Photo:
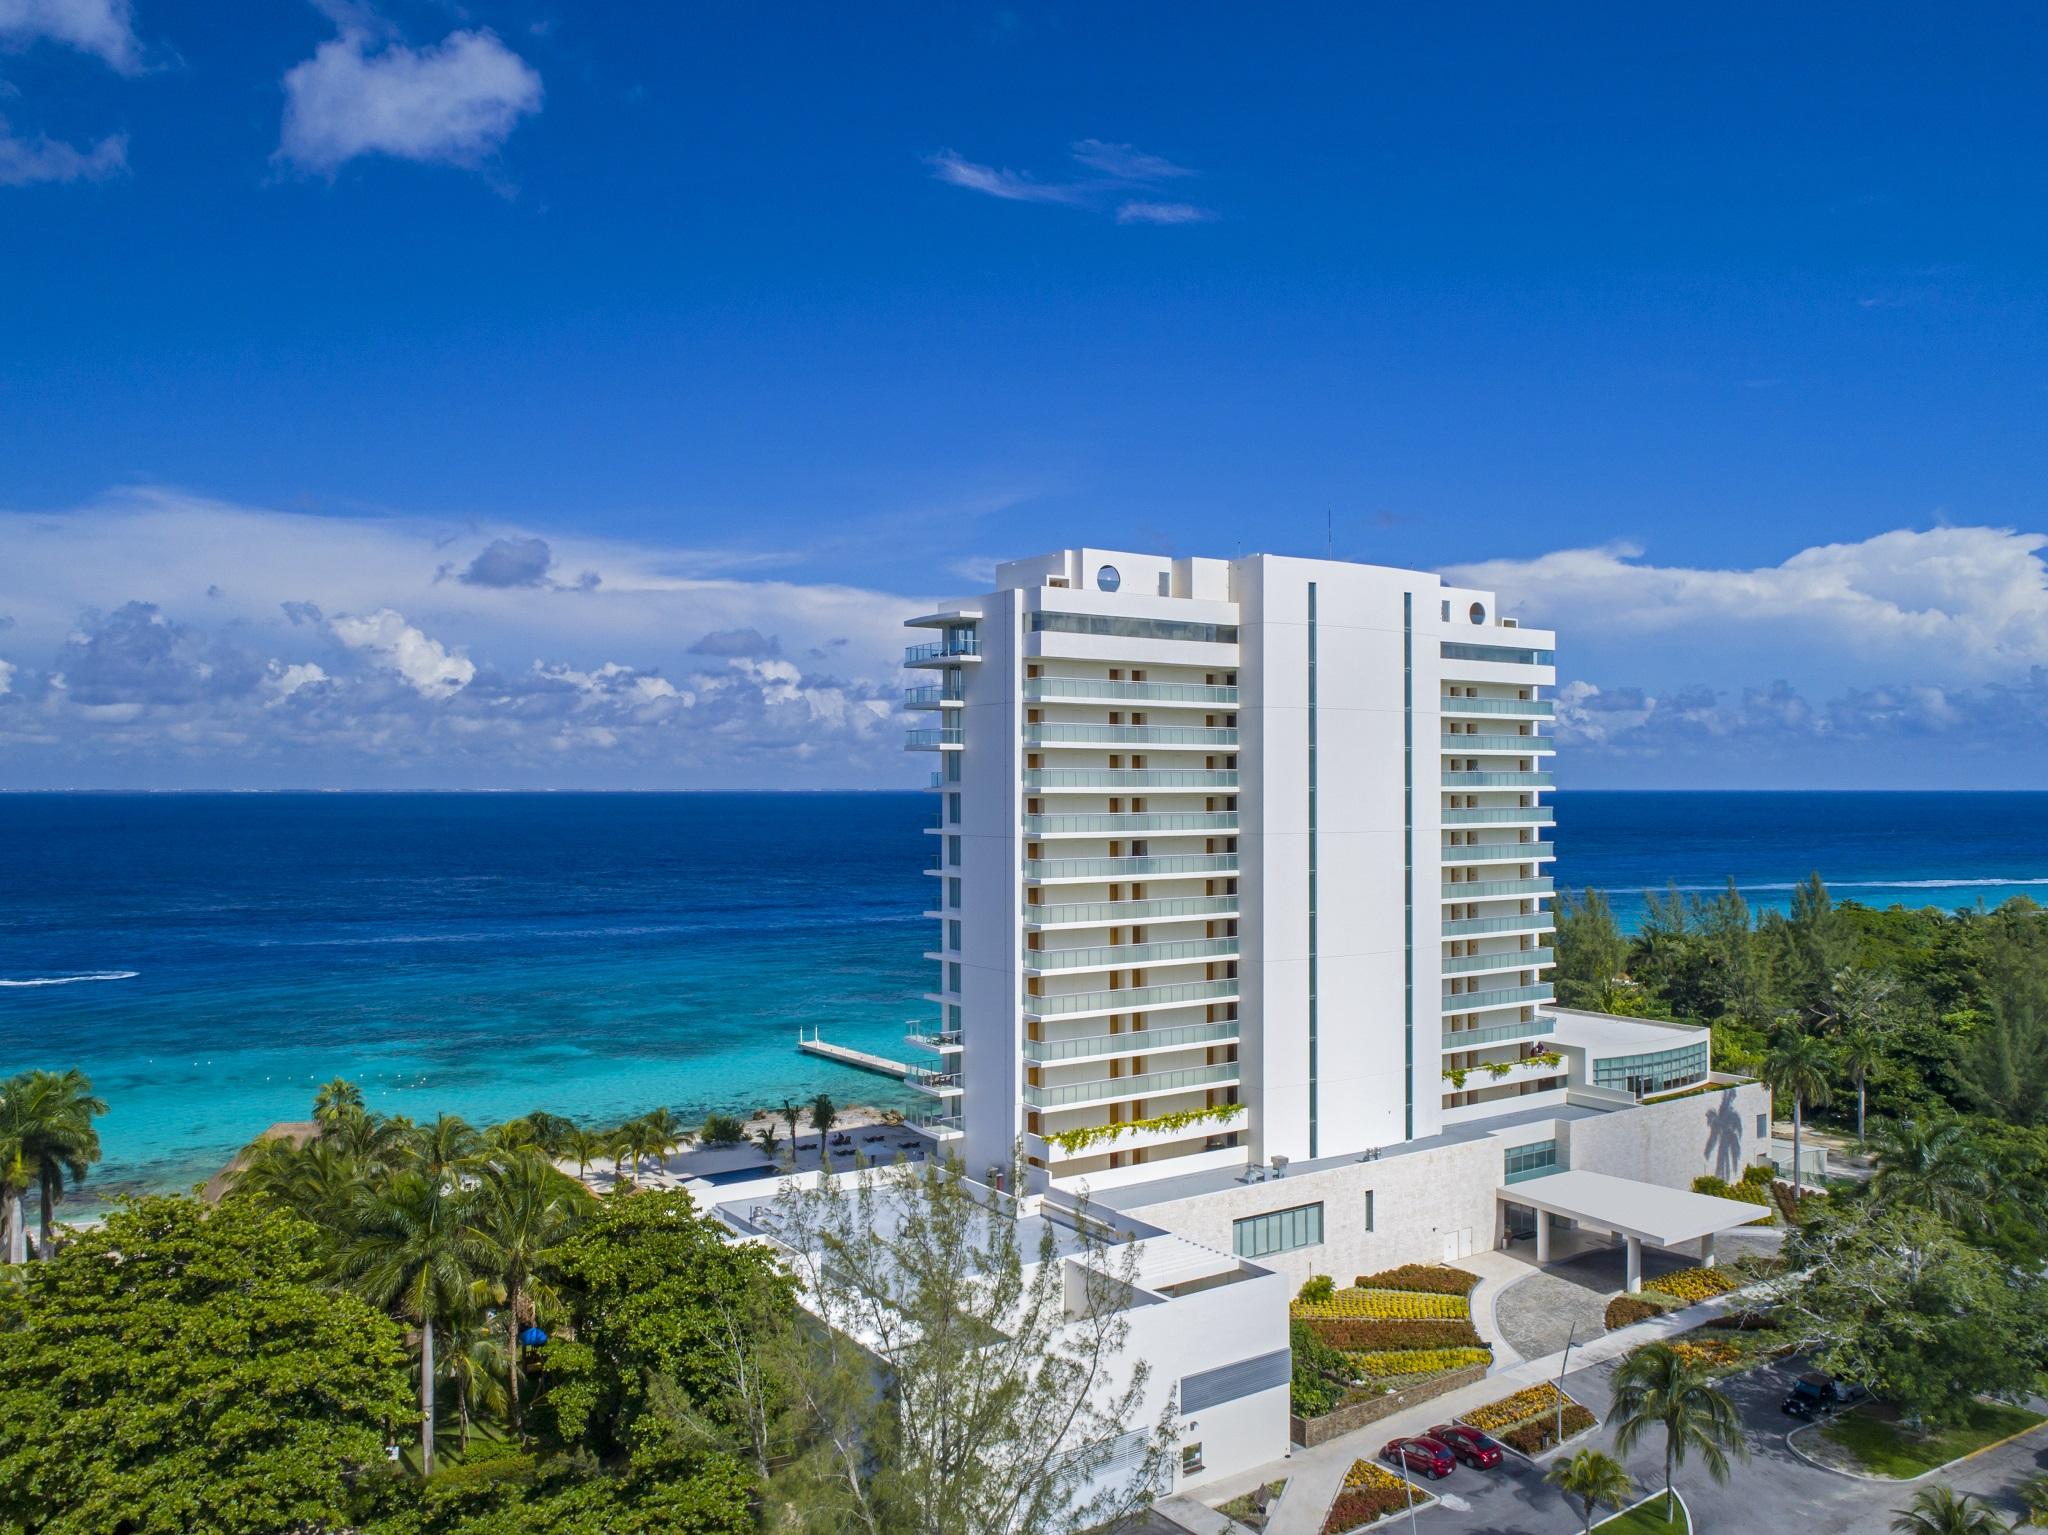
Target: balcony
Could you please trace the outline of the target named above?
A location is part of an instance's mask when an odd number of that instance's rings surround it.
[[[1440,654],[1444,660],[1462,660],[1496,664],[1549,667],[1555,664],[1554,650],[1447,641],[1441,641]]]
[[[1237,853],[1217,853],[1059,859],[1026,859],[1023,866],[1024,879],[1037,883],[1112,880],[1220,874],[1235,875],[1238,869]]]
[[[964,729],[957,727],[914,729],[906,732],[905,750],[916,751],[939,751],[964,749]]]
[[[978,662],[981,658],[978,633],[970,629],[949,629],[943,639],[907,647],[904,654],[905,667],[943,666],[966,662]]]
[[[1121,746],[1174,746],[1198,749],[1237,749],[1239,732],[1233,727],[1199,727],[1065,723],[1045,723],[1024,726],[1023,740],[1027,746],[1052,747]]]
[[[1111,700],[1235,709],[1239,700],[1239,690],[1236,686],[1183,683],[1136,682],[1055,676],[1026,679],[1023,695],[1027,700],[1042,702]]]
[[[1027,996],[1022,1000],[1025,1017],[1038,1019],[1089,1014],[1132,1013],[1170,1007],[1219,1003],[1237,999],[1240,983],[1235,977],[1217,980],[1141,986],[1049,996]]]
[[[1235,918],[1239,913],[1239,897],[1230,895],[1024,906],[1022,914],[1024,926],[1034,929],[1119,924],[1147,921]]]
[[[1547,805],[1446,809],[1441,812],[1441,823],[1446,826],[1477,825],[1523,825],[1546,826],[1555,824],[1555,810]]]
[[[912,1069],[903,1077],[904,1083],[915,1091],[942,1099],[961,1096],[963,1092],[960,1072],[956,1070],[928,1070]]]
[[[905,704],[908,709],[921,710],[964,707],[964,699],[951,689],[943,686],[931,685],[905,689]]]
[[[1523,771],[1446,771],[1441,773],[1441,785],[1446,788],[1539,788],[1552,786],[1554,776],[1548,772]]]
[[[1441,999],[1441,1013],[1447,1015],[1477,1012],[1499,1007],[1540,1001],[1545,1002],[1553,1000],[1553,987],[1549,982],[1530,985],[1444,995]]]
[[[1028,1064],[1041,1065],[1156,1053],[1166,1050],[1235,1042],[1239,1037],[1239,1024],[1234,1020],[1156,1029],[1143,1029],[1051,1041],[1024,1041],[1023,1056]]]
[[[1234,1062],[1217,1065],[1110,1078],[1051,1087],[1023,1086],[1024,1103],[1034,1108],[1053,1109],[1118,1100],[1150,1097],[1238,1083],[1240,1066]]]
[[[1162,790],[1237,790],[1240,777],[1236,769],[1131,769],[1081,768],[1075,769],[1027,770],[1023,775],[1023,789],[1036,792]]]
[[[1441,846],[1442,864],[1449,865],[1518,862],[1553,859],[1556,855],[1554,845],[1547,842],[1519,842],[1497,841]]]
[[[1026,837],[1074,835],[1132,836],[1179,832],[1216,832],[1234,835],[1238,829],[1237,811],[1193,811],[1185,812],[1151,812],[1116,814],[1054,814],[1024,815],[1021,826]]]
[[[1480,918],[1447,919],[1442,923],[1441,934],[1446,938],[1475,936],[1487,934],[1555,931],[1555,916],[1549,910]]]
[[[1446,754],[1506,752],[1511,753],[1524,752],[1534,754],[1555,753],[1555,738],[1547,735],[1446,734],[1440,736],[1440,750]]]
[[[1513,716],[1533,718],[1550,718],[1554,716],[1554,701],[1546,699],[1522,699],[1446,697],[1440,699],[1439,713],[1444,716]]]
[[[1550,1033],[1555,1027],[1555,1022],[1547,1017],[1467,1029],[1447,1029],[1442,1032],[1442,1050],[1452,1052],[1465,1051],[1503,1042],[1537,1037]]]
[[[1539,967],[1554,963],[1554,951],[1546,947],[1502,950],[1492,953],[1443,958],[1440,969],[1445,974],[1454,974]]]
[[[1447,882],[1442,885],[1442,899],[1447,902],[1472,900],[1513,895],[1553,894],[1554,881],[1548,876],[1532,878]]]
[[[1090,968],[1123,968],[1221,958],[1235,958],[1240,944],[1236,936],[1186,940],[1048,950],[1024,950],[1023,958],[1026,969],[1043,973]]]
[[[912,1117],[909,1122],[912,1127],[930,1138],[941,1141],[957,1139],[964,1135],[964,1125],[962,1116],[956,1113],[933,1112]]]
[[[963,1033],[959,1030],[943,1031],[913,1032],[905,1036],[905,1042],[915,1048],[941,1054],[957,1053],[964,1049]]]

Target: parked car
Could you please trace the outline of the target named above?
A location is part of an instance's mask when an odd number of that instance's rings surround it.
[[[1500,1465],[1504,1455],[1500,1445],[1485,1433],[1461,1424],[1448,1424],[1432,1427],[1427,1436],[1440,1442],[1450,1449],[1459,1462],[1474,1469],[1489,1470]]]
[[[1443,1442],[1429,1435],[1393,1439],[1381,1450],[1381,1459],[1423,1474],[1434,1481],[1454,1471],[1457,1462],[1452,1450]]]
[[[1781,1405],[1781,1411],[1790,1416],[1809,1419],[1828,1416],[1841,1409],[1863,1400],[1868,1394],[1866,1390],[1823,1373],[1813,1373],[1799,1377]]]

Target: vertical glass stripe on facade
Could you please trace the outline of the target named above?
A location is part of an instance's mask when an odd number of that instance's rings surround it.
[[[1414,1095],[1415,1064],[1414,1053],[1415,932],[1414,911],[1414,704],[1413,665],[1413,592],[1403,592],[1403,642],[1404,690],[1403,738],[1404,816],[1404,951],[1405,973],[1404,1010],[1404,1136],[1409,1139],[1415,1138]]]
[[[1307,589],[1307,774],[1308,984],[1307,1007],[1308,1086],[1308,1153],[1311,1159],[1318,1155],[1318,880],[1317,792],[1318,753],[1317,732],[1317,583],[1310,582]]]

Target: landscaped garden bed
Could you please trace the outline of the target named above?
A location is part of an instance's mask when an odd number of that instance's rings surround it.
[[[1365,1424],[1380,1415],[1483,1376],[1493,1357],[1471,1322],[1469,1294],[1479,1279],[1467,1271],[1435,1265],[1407,1265],[1362,1277],[1351,1287],[1339,1290],[1326,1275],[1310,1280],[1291,1307],[1296,1438],[1306,1445]],[[1344,1413],[1341,1428],[1333,1420]]]
[[[2007,1403],[1973,1402],[1963,1424],[1923,1433],[1904,1425],[1891,1408],[1871,1402],[1842,1413],[1799,1440],[1801,1449],[1830,1465],[1872,1477],[1909,1480],[2013,1437],[2047,1421],[2040,1414]]]
[[[1669,1311],[1724,1296],[1750,1282],[1754,1275],[1740,1265],[1732,1269],[1693,1267],[1679,1269],[1658,1277],[1639,1292],[1615,1296],[1607,1305],[1604,1324],[1609,1331],[1630,1325]]]
[[[1525,1389],[1460,1415],[1458,1421],[1486,1433],[1511,1450],[1531,1459],[1597,1426],[1596,1415],[1551,1383],[1545,1383]]]
[[[1342,1535],[1365,1528],[1389,1516],[1429,1506],[1435,1498],[1412,1483],[1366,1459],[1355,1460],[1330,1507],[1321,1535]]]
[[[1278,1506],[1279,1500],[1287,1485],[1287,1479],[1279,1479],[1218,1505],[1217,1511],[1226,1517],[1254,1531],[1263,1531]]]

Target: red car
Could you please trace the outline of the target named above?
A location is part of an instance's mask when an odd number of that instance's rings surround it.
[[[1446,1424],[1429,1429],[1429,1437],[1447,1446],[1460,1462],[1476,1469],[1489,1470],[1499,1466],[1504,1456],[1501,1447],[1485,1433],[1461,1424]]]
[[[1381,1450],[1381,1459],[1423,1474],[1434,1481],[1454,1471],[1457,1462],[1452,1450],[1437,1438],[1426,1436],[1396,1438]]]

